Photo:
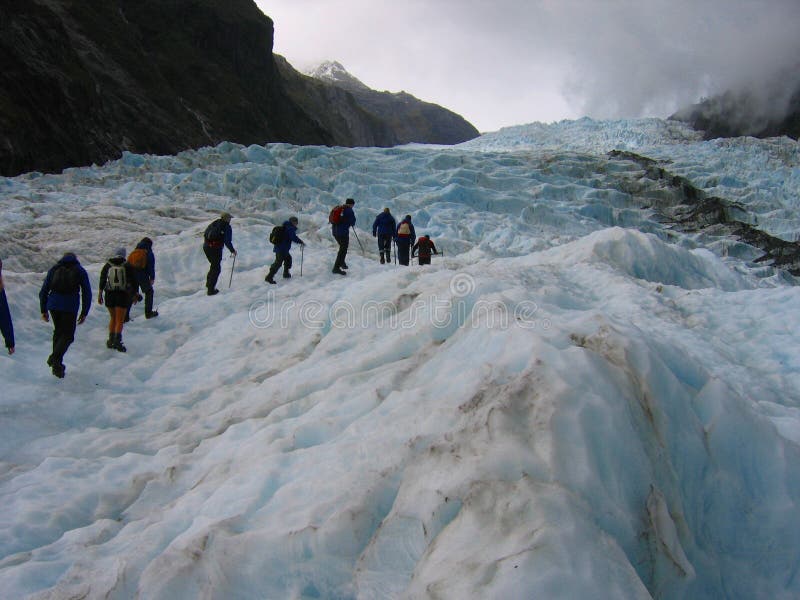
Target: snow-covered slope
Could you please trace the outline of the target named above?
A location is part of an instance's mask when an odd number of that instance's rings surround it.
[[[638,176],[639,166],[604,154],[620,146],[685,166],[687,177],[706,172],[758,212],[761,190],[771,189],[794,227],[797,153],[785,140],[738,140],[730,146],[694,140],[687,132],[657,121],[608,123],[582,121],[499,132],[458,148],[337,149],[281,145],[243,147],[230,144],[171,157],[129,156],[104,166],[0,180],[0,252],[17,335],[17,354],[0,358],[3,391],[0,403],[0,587],[7,598],[748,598],[794,598],[800,594],[798,577],[800,400],[799,292],[790,280],[671,230],[637,207],[618,184]],[[67,249],[76,251],[96,283],[104,256],[121,243],[130,247],[146,234],[156,241],[158,319],[127,324],[125,356],[104,348],[106,313],[96,304],[66,358],[67,379],[54,379],[44,365],[52,330],[38,319],[37,293],[45,269]],[[370,223],[385,205],[397,216],[412,214],[419,233],[428,233],[445,252],[428,267],[379,265]],[[230,259],[224,264],[222,294],[205,297],[200,232],[221,208],[233,213],[236,271],[229,289]],[[262,280],[272,255],[265,241],[271,226],[296,213],[306,251],[295,250],[294,278],[269,287]],[[334,251],[325,218],[331,205],[354,196],[359,240],[352,239],[347,278],[330,274]],[[759,157],[781,147],[781,171]],[[743,187],[723,184],[737,163]]]

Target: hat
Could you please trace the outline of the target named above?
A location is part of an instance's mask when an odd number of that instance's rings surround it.
[[[389,207],[385,207],[383,210],[383,212],[388,214],[389,212],[390,214],[390,210]]]
[[[295,225],[297,225],[298,221],[298,218],[295,216],[293,216],[289,218],[288,221]]]
[[[231,220],[232,216],[231,214],[225,211],[221,211],[220,216],[220,218],[224,221],[228,222]]]
[[[355,203],[354,199],[352,198],[347,198],[345,203],[348,205],[354,205]]]
[[[126,256],[126,251],[124,247],[119,247],[115,249],[114,254],[115,257],[120,257],[125,258]]]
[[[411,220],[411,218],[412,218],[410,214],[409,214],[405,216],[404,219]]]

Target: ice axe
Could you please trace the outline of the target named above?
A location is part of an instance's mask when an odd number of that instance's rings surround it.
[[[233,276],[237,254],[233,254],[233,260],[230,277],[229,282],[229,288],[231,287],[232,283]]]
[[[359,245],[363,256],[365,257],[365,251],[363,246],[358,236],[354,226],[351,226],[354,234]]]

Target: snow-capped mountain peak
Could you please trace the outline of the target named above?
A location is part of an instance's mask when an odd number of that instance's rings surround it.
[[[349,73],[343,65],[337,61],[325,61],[316,67],[307,70],[306,74],[317,79],[347,88],[371,89],[353,75]]]

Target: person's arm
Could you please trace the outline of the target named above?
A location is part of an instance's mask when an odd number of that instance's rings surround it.
[[[104,300],[103,296],[103,292],[105,288],[107,281],[107,276],[109,268],[109,263],[105,263],[101,270],[99,283],[98,300],[98,304],[102,305]]]
[[[348,219],[349,221],[349,227],[355,227],[356,221],[356,217],[354,212],[352,208],[348,207],[347,211],[349,211]]]
[[[155,258],[154,254],[151,249],[147,249],[147,253],[146,274],[150,281],[151,285],[155,280]]]
[[[225,228],[224,235],[224,244],[232,254],[236,255],[237,253],[235,249],[232,244],[232,228],[228,223]]]
[[[77,323],[82,324],[85,320],[91,307],[91,300],[92,292],[88,274],[83,267],[79,267],[81,270],[81,312]]]
[[[373,237],[377,237],[377,230],[378,228],[380,215],[374,220],[372,228],[372,233]]]
[[[50,287],[53,269],[50,269],[47,274],[39,292],[40,310],[43,320],[49,321],[49,318],[47,314],[47,303]]]
[[[9,354],[13,354],[15,346],[13,325],[5,291],[4,289],[0,288],[0,330],[4,339],[6,347],[8,350]]]
[[[291,236],[290,238],[292,241],[301,245],[305,245],[305,244],[296,234],[297,229],[293,228],[291,231]]]
[[[431,240],[430,242],[430,246],[434,254],[438,254],[438,252],[436,248],[434,243]]]

